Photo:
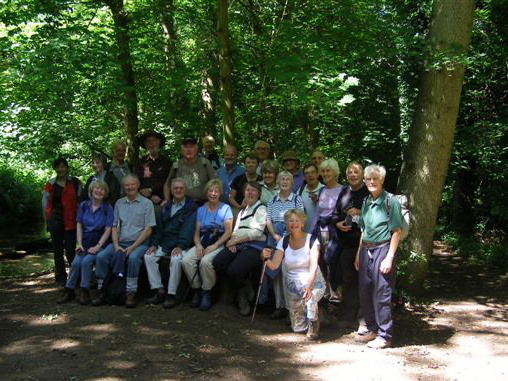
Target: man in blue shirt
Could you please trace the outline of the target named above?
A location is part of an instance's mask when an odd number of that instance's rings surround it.
[[[237,165],[237,158],[238,154],[237,149],[234,145],[226,145],[224,152],[225,165],[221,167],[217,170],[217,174],[223,185],[224,193],[222,196],[221,201],[228,204],[230,187],[232,182],[235,177],[245,174],[245,167]]]

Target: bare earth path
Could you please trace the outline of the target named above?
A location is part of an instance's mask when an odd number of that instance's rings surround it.
[[[20,279],[0,279],[0,381],[103,381],[224,380],[413,380],[463,380],[508,381],[508,309],[506,280],[481,268],[466,264],[461,258],[450,254],[438,245],[431,263],[430,283],[425,293],[429,303],[397,308],[396,314],[396,340],[393,348],[382,351],[371,350],[354,342],[350,331],[338,328],[333,320],[322,328],[322,341],[308,344],[303,336],[290,333],[284,322],[271,322],[265,314],[260,314],[253,328],[249,325],[250,319],[241,318],[233,307],[222,304],[205,313],[184,307],[169,311],[142,305],[133,310],[117,307],[83,307],[75,303],[59,307],[55,302],[58,296],[49,275]]]

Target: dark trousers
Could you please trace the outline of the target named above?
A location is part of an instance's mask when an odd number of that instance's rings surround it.
[[[341,289],[345,313],[344,320],[349,321],[357,321],[359,309],[359,297],[358,274],[354,266],[354,263],[359,242],[357,240],[356,243],[351,244],[347,241],[343,246],[341,243],[340,261],[342,273],[340,277],[341,281]]]
[[[262,264],[260,256],[260,250],[250,247],[246,247],[236,253],[232,253],[228,248],[223,249],[214,259],[213,264],[215,270],[218,276],[222,276],[227,275],[228,285],[231,289],[238,291],[248,284],[251,275],[255,276],[259,274]]]
[[[67,280],[67,276],[64,255],[64,249],[65,251],[65,256],[70,266],[75,256],[76,240],[76,230],[65,230],[63,222],[56,221],[52,221],[49,227],[49,230],[53,244],[54,250],[55,276],[55,282],[65,284]]]
[[[369,249],[363,248],[360,254],[359,285],[359,290],[361,311],[369,331],[377,332],[378,336],[382,337],[387,340],[392,340],[393,324],[391,309],[391,302],[392,292],[395,285],[396,275],[395,261],[389,274],[382,274],[380,271],[380,264],[387,255],[389,248],[389,243],[383,246]]]

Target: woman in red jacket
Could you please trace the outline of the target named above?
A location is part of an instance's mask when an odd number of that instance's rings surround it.
[[[50,232],[54,248],[55,276],[55,280],[58,285],[64,287],[67,279],[64,257],[64,248],[65,250],[65,256],[69,264],[73,261],[75,255],[76,241],[76,227],[77,205],[78,195],[81,190],[81,183],[77,178],[69,176],[69,166],[67,160],[63,158],[59,158],[54,161],[53,166],[57,176],[49,180],[45,185],[42,198],[42,204],[47,230]]]

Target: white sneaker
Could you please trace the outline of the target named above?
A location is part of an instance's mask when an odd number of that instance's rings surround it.
[[[379,336],[377,336],[374,340],[370,341],[367,343],[367,347],[375,349],[382,349],[391,347],[391,341],[389,340],[387,340]]]

